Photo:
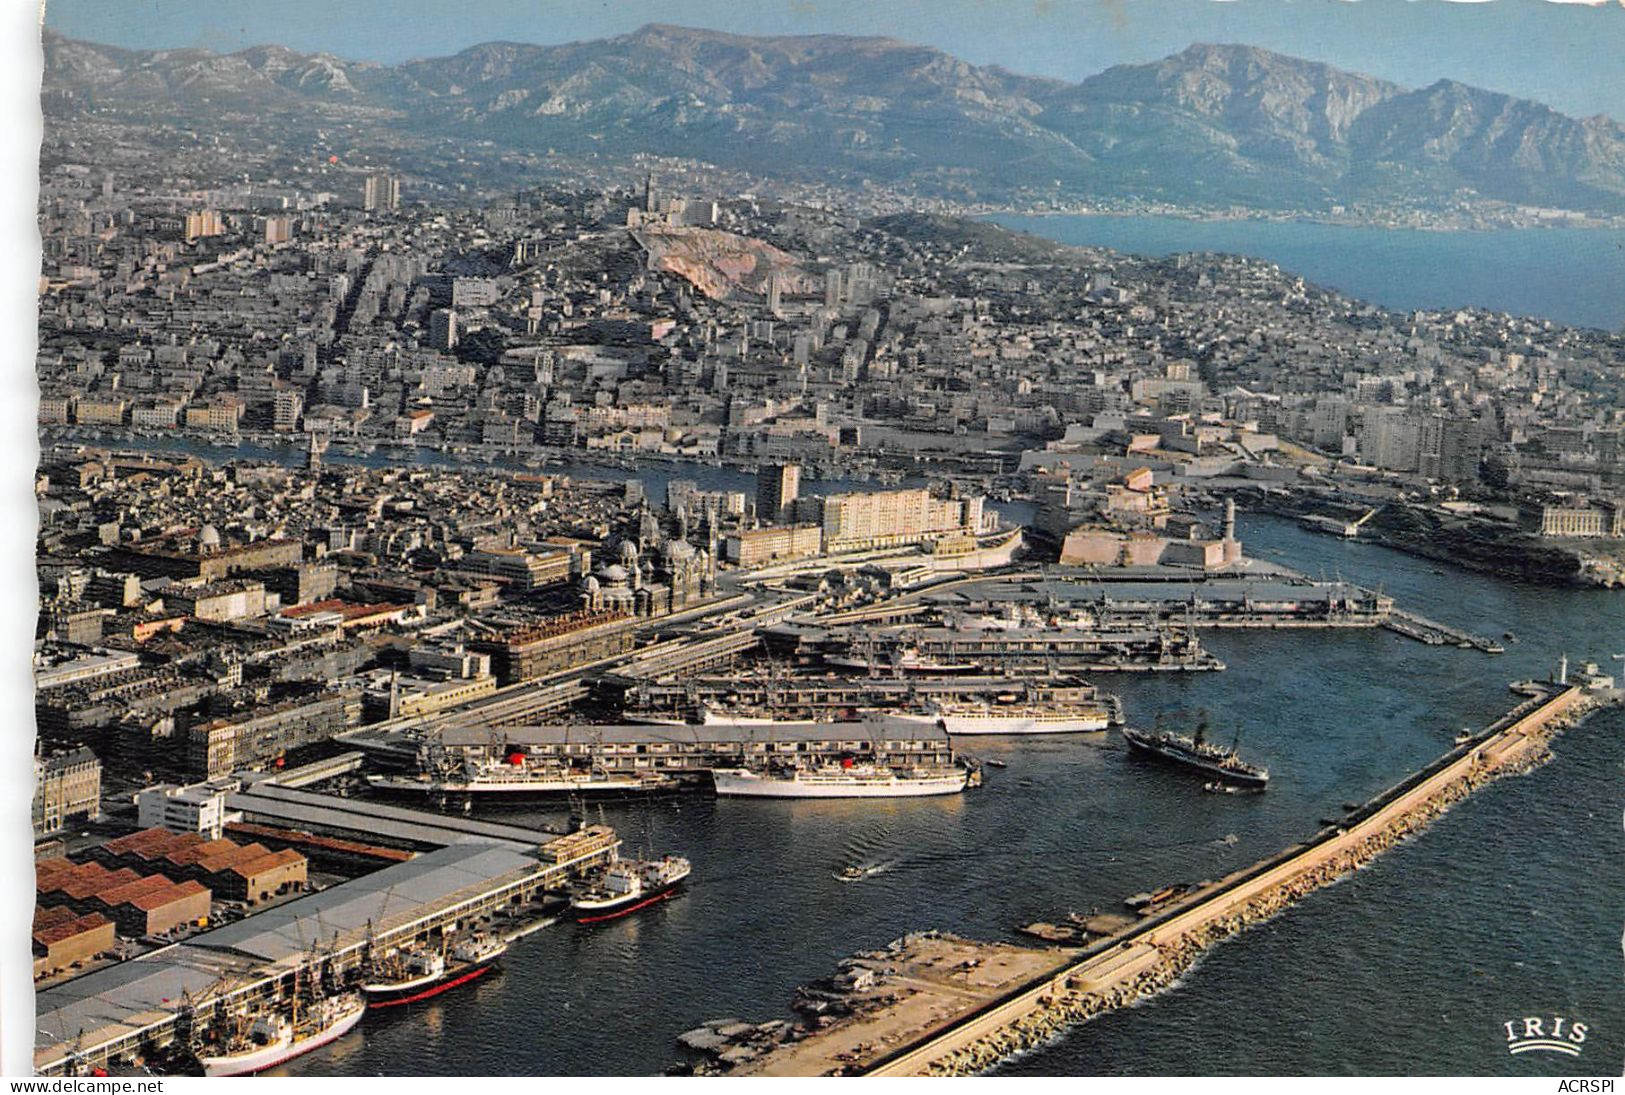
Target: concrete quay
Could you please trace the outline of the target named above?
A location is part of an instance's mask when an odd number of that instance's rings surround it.
[[[43,1076],[87,1074],[97,1069],[160,1059],[242,1012],[263,1008],[284,1009],[302,986],[321,984],[340,989],[354,985],[371,957],[393,950],[427,944],[489,922],[507,939],[527,933],[542,897],[581,872],[611,860],[621,843],[608,826],[593,826],[523,853],[502,843],[469,841],[450,844],[229,924],[190,937],[178,944],[88,974],[37,993],[34,1072]]]
[[[973,1074],[983,1072],[1014,1053],[1044,1044],[1063,1029],[1167,988],[1208,946],[1281,912],[1307,894],[1342,877],[1416,832],[1486,782],[1538,766],[1548,755],[1545,748],[1552,735],[1578,719],[1598,701],[1577,687],[1554,688],[1520,705],[1485,731],[1308,841],[1195,892],[1156,915],[1084,949],[1080,957],[1064,957],[1052,971],[955,1018],[938,1029],[845,1071],[882,1076]]]
[[[1428,645],[1440,645],[1451,644],[1476,649],[1486,653],[1504,653],[1504,647],[1488,638],[1470,633],[1407,611],[1394,609],[1383,622],[1383,626],[1390,630]]]

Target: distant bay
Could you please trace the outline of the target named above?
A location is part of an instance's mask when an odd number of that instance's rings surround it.
[[[1320,223],[1243,220],[1210,221],[1151,216],[999,215],[990,219],[1006,227],[1073,245],[1097,246],[1150,256],[1206,251],[1246,254],[1272,262],[1319,285],[1393,309],[1484,308],[1574,325],[1619,330],[1625,326],[1625,230],[1564,228],[1437,231],[1350,226]]]

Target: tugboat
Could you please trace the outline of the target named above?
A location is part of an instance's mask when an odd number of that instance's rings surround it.
[[[1228,748],[1207,741],[1207,721],[1205,715],[1199,722],[1194,738],[1163,731],[1149,732],[1123,728],[1122,734],[1131,747],[1171,762],[1203,772],[1225,783],[1259,789],[1266,788],[1269,778],[1268,770],[1242,761],[1236,751],[1240,735],[1238,730],[1235,742]]]
[[[367,1004],[358,994],[347,993],[320,999],[311,1006],[307,1015],[300,1016],[296,999],[292,1016],[270,1011],[258,1016],[228,1044],[224,1052],[213,1055],[200,1055],[199,1060],[206,1076],[245,1076],[264,1071],[336,1040],[354,1027],[364,1015]]]
[[[479,978],[492,970],[507,948],[507,944],[499,939],[475,935],[454,945],[449,956],[439,951],[421,947],[408,952],[397,967],[398,976],[378,978],[363,983],[359,989],[373,1008],[400,1006],[431,998],[451,989]]]
[[[669,855],[657,860],[621,860],[610,865],[596,882],[570,897],[570,911],[577,923],[588,924],[619,918],[671,897],[691,872],[691,863],[683,857]]]

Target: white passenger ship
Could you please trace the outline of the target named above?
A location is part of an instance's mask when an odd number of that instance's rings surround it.
[[[598,768],[588,770],[529,764],[522,756],[518,761],[470,763],[440,772],[423,771],[412,775],[372,775],[367,777],[368,786],[379,792],[450,797],[470,796],[500,798],[505,797],[578,795],[595,797],[669,792],[678,786],[671,777],[657,773],[617,773]]]
[[[815,768],[803,768],[780,774],[737,768],[712,769],[717,795],[725,797],[803,798],[915,797],[960,793],[965,789],[969,780],[969,771],[961,767],[945,769],[912,769],[900,772],[870,765],[828,765]]]
[[[358,995],[352,993],[318,1000],[303,1019],[274,1012],[256,1017],[239,1040],[227,1053],[199,1057],[206,1076],[245,1076],[264,1071],[336,1040],[356,1026],[366,1011],[366,1002]]]
[[[1116,719],[1115,702],[1076,704],[988,704],[932,702],[919,712],[886,712],[890,716],[907,721],[939,724],[950,736],[1063,734],[1105,731]]]

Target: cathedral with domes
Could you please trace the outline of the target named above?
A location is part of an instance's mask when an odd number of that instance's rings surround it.
[[[638,521],[636,535],[625,535],[609,548],[605,562],[582,580],[580,597],[583,610],[620,612],[640,618],[653,618],[680,612],[713,596],[716,582],[715,550],[696,547],[685,538],[686,528],[680,528],[677,536],[665,537],[654,515],[645,509]]]

